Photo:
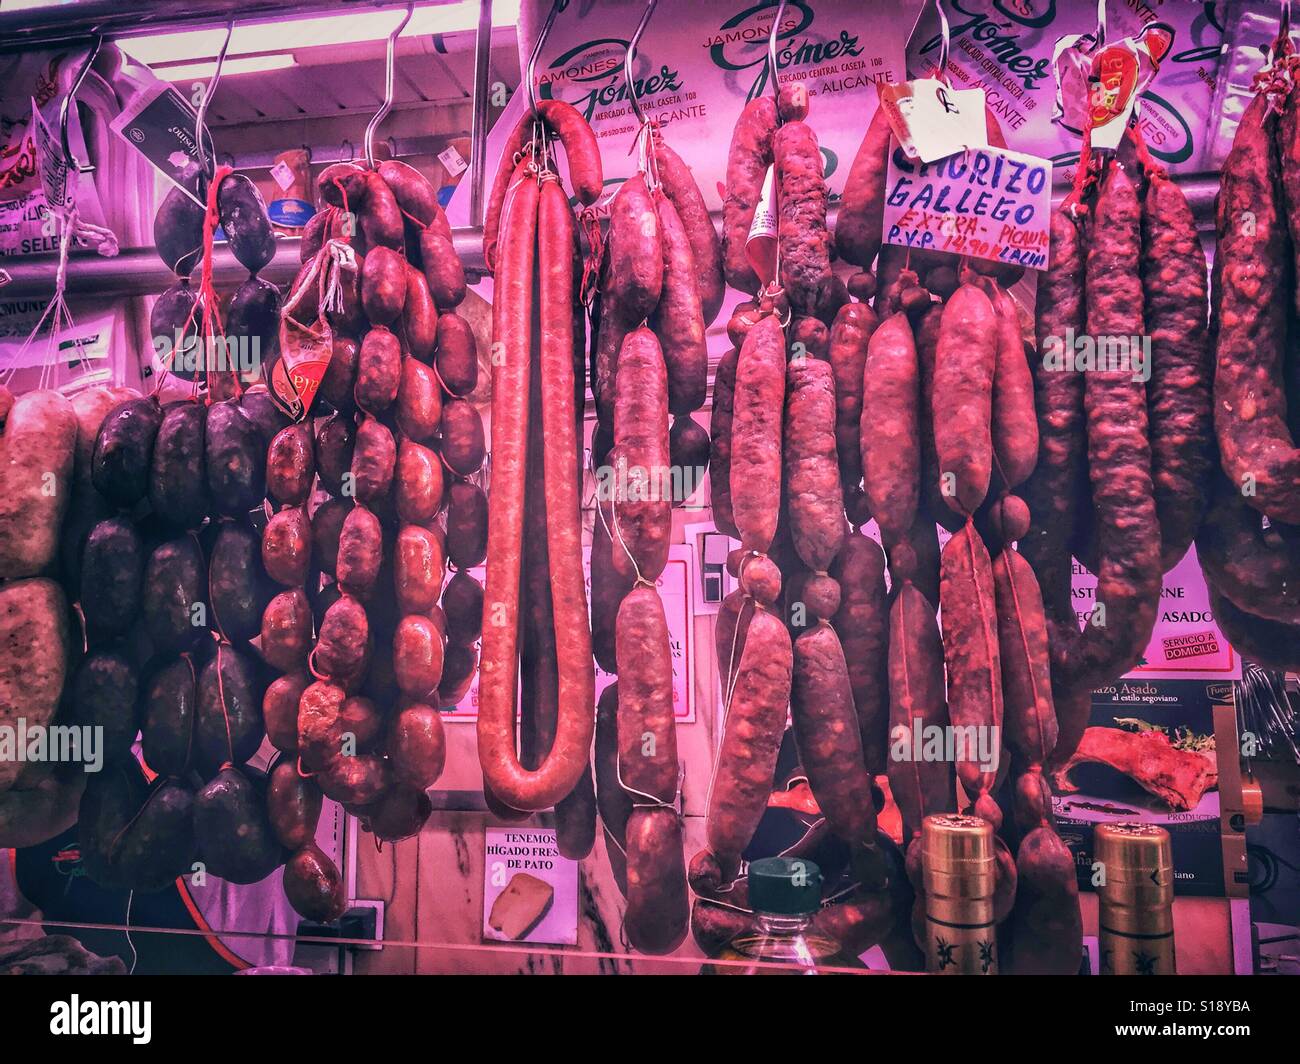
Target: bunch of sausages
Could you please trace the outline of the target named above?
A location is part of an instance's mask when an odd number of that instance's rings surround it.
[[[1285,55],[1258,78],[1258,91],[1243,116],[1224,166],[1217,215],[1218,248],[1214,268],[1215,372],[1213,390],[1214,425],[1222,464],[1207,516],[1196,540],[1199,560],[1208,583],[1215,620],[1233,645],[1245,656],[1268,667],[1293,671],[1300,667],[1300,447],[1300,362],[1290,338],[1300,303],[1294,272],[1300,249],[1300,88],[1294,55]]]
[[[612,863],[628,898],[624,926],[629,943],[645,953],[669,953],[686,935],[689,911],[679,802],[681,783],[675,731],[672,652],[666,616],[656,585],[668,561],[673,506],[691,495],[708,460],[708,433],[689,416],[706,401],[708,359],[704,332],[719,310],[723,295],[721,245],[691,172],[655,127],[643,130],[644,165],[613,197],[603,256],[591,379],[599,421],[592,448],[593,468],[611,490],[598,492],[591,561],[593,643],[597,662],[620,679],[602,695],[597,737],[598,796]]]
[[[446,744],[439,710],[462,699],[474,675],[482,613],[482,589],[464,569],[482,562],[485,548],[485,500],[474,479],[485,457],[484,429],[469,395],[477,382],[477,355],[471,328],[454,310],[466,295],[464,273],[452,249],[449,226],[428,180],[403,162],[385,159],[372,171],[350,163],[330,166],[317,179],[324,209],[309,222],[302,243],[303,266],[286,303],[286,329],[329,347],[329,362],[308,420],[288,426],[273,439],[267,453],[267,492],[277,510],[267,523],[261,546],[265,570],[283,589],[266,608],[262,626],[263,655],[283,674],[268,687],[264,710],[271,741],[291,758],[275,766],[271,791],[283,844],[296,850],[287,872],[316,860],[301,840],[311,837],[322,794],[340,802],[381,840],[397,840],[418,832],[432,810],[425,791],[442,772]],[[326,919],[316,898],[288,892],[303,914]],[[449,560],[457,571],[443,587]]]
[[[594,203],[604,183],[594,132],[572,106],[544,100],[536,116],[528,113],[508,138],[485,221],[484,258],[495,274],[492,376],[492,475],[487,504],[487,565],[477,739],[486,800],[498,815],[514,818],[554,806],[560,852],[573,859],[587,855],[594,841],[595,805],[590,763],[595,721],[594,671],[582,560],[581,490],[585,325],[579,294],[582,258],[577,221],[555,166],[562,146],[573,191],[584,206]]]

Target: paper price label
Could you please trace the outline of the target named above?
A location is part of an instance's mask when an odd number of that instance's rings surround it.
[[[32,103],[32,129],[37,155],[38,168],[47,205],[52,211],[69,211],[74,205],[77,174],[71,170],[62,153],[61,145],[53,135],[33,98]]]
[[[437,157],[453,178],[457,177],[468,168],[468,163],[454,146],[449,146],[439,153]]]
[[[987,130],[985,118],[986,95],[984,89],[955,90],[939,79],[925,78],[896,85],[882,84],[879,88],[880,101],[893,132],[907,157],[931,163],[967,149],[987,146]]]
[[[746,241],[746,255],[760,282],[760,286],[765,286],[775,279],[776,269],[778,225],[779,221],[775,185],[774,167],[769,166]]]
[[[1011,150],[987,147],[955,154],[932,164],[909,162],[897,144],[891,142],[883,223],[886,243],[922,250],[941,251],[1046,270],[1048,263],[1051,175],[1051,161]]]
[[[283,159],[271,166],[270,175],[282,191],[288,191],[295,181],[295,172]]]

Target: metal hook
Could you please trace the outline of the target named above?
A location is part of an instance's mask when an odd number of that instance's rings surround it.
[[[639,42],[657,6],[658,0],[648,0],[645,12],[629,42],[625,55],[624,66],[624,74],[631,107],[640,125],[644,126],[647,122],[636,93],[633,71],[633,63]]]
[[[786,7],[787,0],[780,0],[773,20],[768,42],[768,57],[771,81],[772,94],[774,99],[779,99],[778,69],[777,54],[777,42],[781,23]],[[778,109],[778,123],[779,121],[779,107]]]
[[[401,21],[388,36],[386,54],[386,67],[385,98],[382,106],[369,123],[365,131],[364,146],[367,165],[372,171],[375,167],[373,148],[374,135],[378,127],[391,110],[395,93],[395,53],[396,41],[411,19],[414,5],[413,0],[407,4],[404,16]]]
[[[76,160],[70,148],[68,128],[70,115],[78,93],[92,65],[100,52],[104,39],[102,34],[97,36],[75,78],[68,94],[62,102],[60,110],[60,132],[61,148],[65,164],[81,173],[91,173],[95,168],[88,162],[83,165]]]
[[[554,0],[529,59],[526,70],[526,88],[530,111],[536,123],[541,123],[537,105],[535,78],[535,71],[537,60],[553,26],[555,19],[567,6],[567,0]]]
[[[1097,5],[1097,43],[1096,47],[1099,49],[1105,46],[1107,33],[1106,4],[1106,0],[1098,0]]]
[[[233,34],[234,19],[230,19],[227,24],[225,39],[217,57],[214,71],[206,89],[196,117],[195,135],[197,159],[201,174],[210,177],[215,173],[215,163],[213,170],[209,171],[204,145],[205,139],[211,141],[210,133],[206,129],[205,118],[209,105],[220,80],[224,63]]]
[[[941,47],[938,79],[947,84],[949,83],[948,69],[950,50],[950,26],[946,14],[943,9],[942,0],[934,0],[940,24],[940,35]]]

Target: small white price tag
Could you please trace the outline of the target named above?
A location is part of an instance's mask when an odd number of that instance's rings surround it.
[[[468,168],[468,164],[454,145],[450,145],[436,156],[442,163],[452,178],[457,177]]]
[[[282,160],[273,165],[270,170],[270,175],[282,191],[288,191],[295,179],[294,169]]]
[[[762,191],[746,241],[746,255],[762,286],[766,285],[775,279],[777,251],[777,241],[779,217],[776,197],[774,167],[769,166],[765,178]]]
[[[879,89],[880,100],[895,136],[908,157],[928,164],[967,149],[986,147],[988,143],[985,113],[985,93],[983,89],[955,90],[939,79],[925,78],[896,85],[882,84]]]

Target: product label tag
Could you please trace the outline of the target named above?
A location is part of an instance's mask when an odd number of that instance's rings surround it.
[[[760,287],[764,287],[775,280],[777,259],[778,210],[776,196],[774,166],[769,166],[746,242],[746,252],[748,259],[760,282]]]
[[[294,182],[295,178],[294,170],[283,159],[273,165],[269,172],[271,177],[282,191],[287,191]]]
[[[451,177],[456,178],[468,169],[468,164],[454,145],[450,145],[436,156],[446,169]]]
[[[894,134],[908,158],[930,163],[967,149],[987,146],[987,130],[985,118],[985,91],[981,88],[958,90],[935,78],[923,78],[896,85],[884,84],[879,85],[879,98]]]
[[[1011,150],[986,147],[955,154],[932,164],[909,162],[896,142],[891,141],[883,222],[885,242],[919,250],[941,251],[1045,270],[1048,264],[1048,237],[1051,197],[1051,161]]]
[[[127,102],[122,111],[110,124],[110,128],[145,157],[154,167],[196,202],[205,207],[205,203],[197,194],[191,174],[197,155],[197,144],[194,137],[197,115],[177,89],[161,81],[143,88]]]
[[[37,156],[37,164],[47,205],[53,211],[66,212],[74,206],[78,173],[72,170],[63,155],[61,145],[48,126],[37,105],[36,100],[32,98],[32,130]]]
[[[267,211],[269,219],[275,224],[287,227],[302,227],[315,215],[316,209],[309,203],[301,199],[289,198],[272,200],[268,206]]]

